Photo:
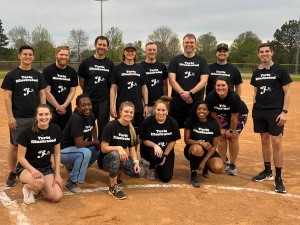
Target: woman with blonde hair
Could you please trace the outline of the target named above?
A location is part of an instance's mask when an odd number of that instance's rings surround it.
[[[101,152],[98,160],[98,164],[100,168],[109,173],[110,185],[108,192],[111,195],[116,199],[125,199],[126,197],[118,185],[117,176],[118,178],[118,171],[122,169],[124,170],[125,174],[134,177],[141,177],[144,175],[144,171],[143,167],[140,167],[136,152],[136,146],[138,145],[137,136],[131,122],[133,119],[135,109],[134,105],[130,102],[127,101],[122,103],[119,108],[119,118],[110,122],[105,125],[101,139]],[[128,147],[130,156],[129,157],[126,151]]]

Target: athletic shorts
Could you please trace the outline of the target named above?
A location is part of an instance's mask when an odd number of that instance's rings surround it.
[[[184,149],[184,154],[185,158],[189,161],[189,149],[191,145],[186,145]],[[214,158],[214,157],[221,158],[218,152],[216,150],[214,153],[209,159]],[[208,150],[204,148],[203,147],[204,153],[203,157],[205,157],[208,152]]]
[[[134,115],[134,120],[133,118],[132,124],[135,130],[137,135],[141,134],[140,133],[141,128],[144,120],[143,112],[136,112]]]
[[[54,172],[54,170],[52,168],[52,164],[49,165],[49,166],[41,168],[34,168],[36,169],[40,172],[45,176],[51,174],[55,173]],[[16,173],[19,178],[20,176],[20,175],[25,168],[19,164],[16,169]]]
[[[237,133],[241,133],[241,132],[245,126],[247,121],[248,115],[249,114],[240,114],[238,117],[238,121],[237,125],[236,130]],[[218,115],[222,128],[226,129],[230,129],[231,116],[224,116]]]
[[[282,110],[283,109],[269,109],[271,110],[266,109],[260,110],[252,108],[252,115],[254,127],[254,132],[257,133],[263,133],[267,132],[271,135],[273,136],[277,136],[281,134],[283,134],[284,126],[278,126],[276,120],[277,117],[281,114]]]
[[[10,130],[10,143],[13,144],[19,144],[16,141],[19,135],[23,129],[29,127],[27,126],[33,125],[36,120],[35,116],[34,118],[16,118],[16,121],[17,125],[16,130]]]
[[[172,117],[176,120],[179,126],[179,128],[184,128],[184,124],[187,118],[191,116],[191,109],[195,102],[194,102],[191,104],[187,104],[185,101],[181,100],[172,100],[170,103],[170,109],[171,107],[169,114]]]

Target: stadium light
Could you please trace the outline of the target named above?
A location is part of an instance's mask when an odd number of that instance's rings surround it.
[[[103,35],[103,17],[102,4],[103,1],[110,1],[108,0],[93,0],[96,1],[100,1],[101,3],[101,35]]]

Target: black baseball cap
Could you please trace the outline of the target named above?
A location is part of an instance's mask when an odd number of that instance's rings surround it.
[[[217,51],[222,48],[223,48],[229,51],[228,45],[224,43],[221,43],[217,45],[217,47],[216,51]]]

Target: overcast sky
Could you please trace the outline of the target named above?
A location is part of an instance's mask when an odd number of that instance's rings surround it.
[[[278,29],[286,22],[293,19],[299,20],[300,6],[300,0],[208,0],[204,1],[198,0],[112,0],[103,2],[103,33],[105,34],[112,26],[117,27],[123,32],[123,40],[125,43],[140,40],[144,43],[147,41],[148,35],[160,26],[168,26],[176,33],[180,39],[187,33],[193,33],[197,37],[208,32],[212,32],[216,37],[218,42],[226,42],[229,44],[240,34],[250,30],[257,34],[262,41],[272,40],[274,32]],[[39,24],[45,27],[52,35],[56,45],[67,43],[70,30],[75,29],[83,29],[90,38],[91,45],[96,37],[101,34],[101,3],[93,0],[30,0],[26,1],[22,0],[0,0],[1,5],[0,14],[0,19],[5,33],[15,26],[22,26],[31,31]]]

